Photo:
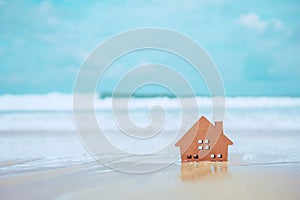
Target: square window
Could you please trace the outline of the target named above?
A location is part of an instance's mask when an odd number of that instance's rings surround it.
[[[205,146],[205,149],[208,150],[210,149],[210,146]]]
[[[215,155],[213,154],[212,153],[210,157],[212,158],[215,158]]]
[[[222,158],[222,154],[217,154],[217,158]]]
[[[203,143],[203,140],[198,140],[198,143],[201,144]]]
[[[209,139],[207,139],[204,141],[206,145],[207,144],[210,142]]]
[[[203,150],[203,146],[198,146],[199,151],[200,150]]]

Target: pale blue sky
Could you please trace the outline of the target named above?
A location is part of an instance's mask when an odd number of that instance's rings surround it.
[[[72,92],[74,79],[83,60],[96,45],[111,36],[130,29],[142,27],[160,27],[176,30],[194,39],[207,50],[217,65],[223,77],[227,95],[232,96],[246,95],[253,96],[300,96],[300,58],[300,1],[275,1],[263,2],[259,0],[239,1],[222,0],[178,1],[167,0],[163,1],[78,1],[12,1],[0,0],[0,93],[11,93],[20,94],[25,93]],[[116,77],[116,73],[122,73],[127,65],[134,63],[125,60],[116,66],[117,70],[108,75],[107,89],[112,87],[113,81]],[[153,52],[150,56],[145,54],[132,56],[136,59],[136,63],[150,61],[159,55]],[[193,72],[187,69],[186,74],[197,89],[197,81],[193,81]],[[174,59],[171,64],[180,65],[180,60],[176,64]],[[165,61],[169,56],[160,55]]]

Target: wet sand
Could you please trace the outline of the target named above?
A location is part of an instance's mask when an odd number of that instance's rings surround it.
[[[41,135],[32,134],[28,135],[19,133],[7,135],[3,132],[1,139],[2,156],[0,162],[0,199],[57,199],[61,200],[68,199],[162,199],[235,199],[300,199],[300,152],[298,143],[300,136],[296,133],[285,134],[281,133],[271,135],[267,134],[236,134],[232,131],[231,137],[236,144],[229,149],[230,154],[229,163],[213,163],[209,162],[181,164],[179,160],[168,167],[155,172],[142,174],[130,174],[115,171],[101,165],[87,154],[77,149],[82,148],[75,135],[70,133],[58,137],[54,133]],[[119,163],[140,167],[132,160],[120,160]],[[155,163],[144,162],[144,166],[153,167]],[[68,152],[75,152],[74,155],[68,156]],[[21,143],[24,146],[13,146]],[[27,142],[23,142],[26,137]],[[55,145],[55,151],[52,150]],[[77,152],[72,150],[76,148]]]
[[[298,166],[279,166],[273,168],[269,166],[251,167],[234,167],[228,171],[223,171],[211,172],[207,167],[211,167],[206,164],[207,166],[185,171],[183,170],[178,176],[178,167],[174,167],[167,171],[152,175],[139,177],[122,183],[107,185],[104,187],[98,187],[76,193],[69,196],[65,196],[66,199],[94,199],[100,197],[107,199],[202,199],[290,199],[299,199],[300,195],[298,189],[300,177],[299,173],[290,173],[300,167]]]
[[[203,198],[218,199],[299,199],[300,195],[299,187],[300,183],[300,163],[262,164],[254,164],[242,162],[238,163],[213,163],[209,162],[199,163],[190,163],[184,164],[176,163],[162,170],[156,172],[144,174],[130,174],[114,171],[108,168],[100,166],[98,162],[93,162],[85,164],[48,170],[29,171],[25,173],[12,175],[2,175],[0,178],[0,189],[1,199],[39,199],[199,199]],[[237,158],[242,155],[236,155]]]

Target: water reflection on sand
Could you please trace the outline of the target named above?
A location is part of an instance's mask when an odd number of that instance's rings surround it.
[[[187,163],[182,163],[181,168],[181,179],[184,181],[194,181],[205,177],[212,176],[224,175],[228,174],[228,162],[185,162]]]

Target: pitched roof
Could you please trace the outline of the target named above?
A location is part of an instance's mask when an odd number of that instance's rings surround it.
[[[195,137],[197,133],[198,128],[199,129],[201,123],[201,127],[204,127],[207,126],[207,128],[209,124],[213,125],[203,116],[188,130],[185,134],[185,135],[182,136],[175,145],[176,146],[180,146],[181,143],[187,140],[188,141],[192,141]]]
[[[207,136],[208,131],[207,131],[210,126],[215,128],[216,126],[213,125],[208,119],[203,116],[184,134],[181,139],[179,139],[175,146],[179,146],[187,144],[186,143],[186,141],[193,141],[197,134],[198,134],[198,130],[203,130],[203,131]],[[227,145],[232,145],[233,143],[229,138],[224,135],[223,130],[222,133],[221,138],[222,136],[225,140]]]

